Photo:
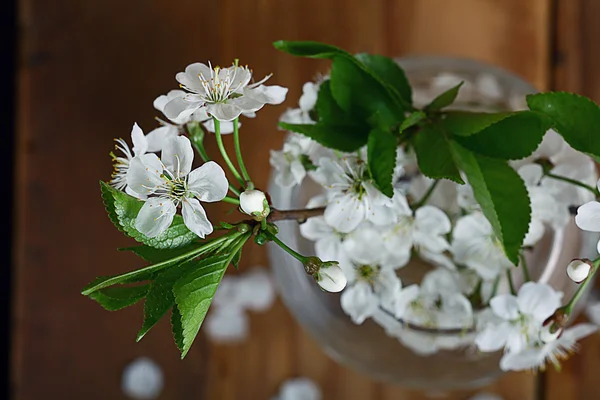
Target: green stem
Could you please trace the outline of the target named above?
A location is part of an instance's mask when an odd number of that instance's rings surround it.
[[[525,281],[526,282],[532,281],[531,280],[529,270],[525,255],[522,253],[520,254],[521,266],[523,270],[523,273]]]
[[[583,188],[591,192],[596,196],[600,195],[599,194],[598,189],[596,188],[571,178],[561,176],[550,173],[546,173],[545,177],[546,176],[550,178],[568,183]]]
[[[248,189],[252,189],[254,186],[252,181],[246,168],[243,160],[239,138],[239,122],[237,117],[233,122],[233,131],[235,150],[236,155],[238,162],[242,175],[246,182]]]
[[[587,289],[588,285],[592,284],[594,280],[593,277],[597,271],[600,264],[600,257],[593,261],[593,267],[590,272],[588,276],[579,286],[577,290],[569,302],[563,308],[567,314],[571,314],[574,308],[580,299]]]
[[[512,278],[511,270],[509,269],[507,269],[506,274],[510,290],[511,294],[516,295],[516,292]]]
[[[221,154],[225,162],[228,166],[234,176],[239,182],[242,186],[245,183],[241,176],[233,164],[231,160],[228,155],[223,143],[220,131],[220,121],[213,117],[214,124],[215,128],[215,135],[218,147]]]
[[[211,160],[207,153],[203,143],[204,132],[200,126],[197,126],[196,129],[200,130],[200,134],[192,131],[188,124],[186,126],[186,130],[191,139],[191,141],[194,147],[199,154],[203,161],[204,162],[212,161]],[[241,191],[234,186],[230,183],[228,183],[229,187],[229,190],[233,193],[238,196],[240,195]]]
[[[239,199],[234,198],[227,196],[226,197],[222,199],[222,201],[232,204],[239,205],[240,203]]]
[[[441,180],[435,180],[428,189],[427,191],[421,199],[414,205],[414,209],[417,209],[423,206],[428,200],[434,191],[437,185],[440,181]]]
[[[268,232],[266,232],[268,238],[289,254],[304,264],[306,262],[307,258],[308,257],[303,256],[294,250],[292,249],[284,243],[278,238],[274,235]]]

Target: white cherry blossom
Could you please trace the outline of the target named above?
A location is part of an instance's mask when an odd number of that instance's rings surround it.
[[[354,323],[361,324],[370,317],[381,307],[392,309],[395,301],[395,297],[401,288],[401,283],[393,269],[387,268],[383,268],[377,265],[359,264],[353,264],[353,268],[347,273],[348,285],[342,293],[340,300],[342,309],[349,315]]]
[[[289,187],[301,184],[306,175],[305,162],[312,162],[309,156],[315,147],[316,143],[312,139],[296,134],[291,134],[283,145],[283,149],[279,151],[270,150],[270,164],[275,170],[275,183],[283,187]]]
[[[128,184],[127,179],[130,168],[131,161],[136,157],[145,157],[149,146],[147,137],[137,123],[134,123],[131,133],[133,147],[131,150],[126,141],[122,139],[115,139],[116,145],[114,147],[124,155],[118,156],[111,152],[111,156],[113,160],[113,166],[114,170],[111,178],[110,185],[131,195],[138,198],[143,198],[144,196],[131,189]]]
[[[485,280],[490,280],[495,278],[506,269],[514,265],[506,258],[502,245],[493,232],[492,226],[482,213],[478,212],[473,213],[459,218],[454,227],[451,247],[451,251],[457,264],[463,265],[474,270]]]
[[[529,194],[532,212],[529,230],[524,241],[524,246],[532,246],[540,240],[545,232],[545,224],[550,225],[553,229],[557,230],[565,227],[570,219],[569,209],[562,203],[557,200],[553,194],[541,181],[548,179],[543,177],[543,170],[541,166],[537,164],[525,164],[518,169],[518,172],[524,181]]]
[[[499,350],[504,347],[505,353],[519,353],[537,345],[541,340],[540,336],[544,323],[556,310],[561,305],[562,293],[556,291],[548,285],[543,283],[527,282],[520,288],[517,296],[510,294],[498,295],[490,300],[490,308],[498,318],[496,323],[490,323],[477,335],[476,344],[480,351],[491,352]]]
[[[178,120],[190,116],[200,108],[205,107],[207,113],[220,121],[231,121],[239,117],[243,113],[250,113],[258,111],[266,104],[279,104],[283,102],[287,93],[287,89],[280,86],[266,86],[262,84],[271,77],[270,75],[255,83],[250,83],[252,79],[252,73],[250,69],[235,64],[227,68],[213,67],[200,63],[194,63],[185,68],[185,72],[177,73],[176,78],[182,88],[188,92],[186,96],[173,98],[164,107],[164,113],[170,119]]]
[[[313,124],[316,122],[311,117],[310,113],[315,107],[321,82],[307,82],[303,85],[302,94],[299,100],[299,108],[287,109],[280,118],[280,121],[292,124]]]
[[[318,169],[311,175],[315,180],[326,188],[327,204],[324,214],[326,222],[340,232],[347,233],[353,231],[364,219],[380,225],[386,224],[396,219],[393,201],[380,192],[371,182],[366,169],[366,164],[362,159],[352,156],[346,156],[339,159],[323,158],[319,161]]]
[[[595,164],[591,158],[573,149],[569,145],[565,144],[561,151],[550,159],[554,166],[550,171],[551,174],[572,179],[593,187],[598,179]],[[585,188],[579,187],[567,182],[550,178],[543,180],[542,185],[547,188],[564,207],[577,206],[593,200],[595,195]]]
[[[585,231],[600,232],[600,203],[596,201],[591,201],[585,204],[584,204],[578,208],[577,213],[575,220],[576,225],[581,229]],[[600,240],[597,245],[597,250],[600,254]]]
[[[578,325],[565,329],[559,337],[547,343],[542,343],[535,347],[526,349],[517,353],[506,353],[501,360],[500,365],[501,369],[506,371],[511,370],[517,371],[522,370],[544,370],[547,364],[551,364],[556,368],[560,368],[560,363],[567,358],[577,350],[577,341],[598,331],[598,326],[591,324],[578,324]]]
[[[443,211],[436,207],[428,205],[419,208],[413,213],[403,195],[398,194],[393,198],[398,221],[383,228],[381,235],[385,248],[392,256],[394,267],[398,268],[407,264],[410,259],[413,247],[425,259],[439,265],[444,265],[452,268],[452,262],[441,254],[450,249],[450,245],[444,236],[451,231],[451,223],[448,217]]]
[[[300,232],[303,237],[314,242],[315,248],[315,255],[322,260],[330,261],[335,259],[339,264],[344,271],[349,264],[348,256],[342,245],[344,239],[347,235],[336,230],[328,224],[323,216],[310,217],[303,223],[299,227]],[[326,199],[324,195],[320,195],[312,198],[307,204],[306,208],[314,208],[326,205]]]
[[[219,165],[213,162],[208,162],[192,171],[192,164],[194,154],[189,139],[183,136],[168,139],[162,152],[162,160],[154,154],[149,154],[147,158],[134,158],[131,162],[127,182],[131,189],[141,195],[148,196],[136,219],[135,226],[137,230],[149,237],[155,237],[161,234],[171,225],[178,206],[181,205],[184,223],[190,230],[202,238],[213,232],[213,227],[199,201],[208,202],[221,201],[226,195],[228,188],[228,183],[223,170]]]
[[[176,136],[183,132],[183,125],[192,122],[196,122],[200,123],[210,132],[215,132],[215,128],[213,119],[207,112],[205,107],[201,107],[190,115],[184,114],[173,119],[169,119],[172,123],[167,122],[160,120],[161,126],[148,133],[148,136],[151,141],[151,146],[154,150],[150,151],[160,151],[165,142],[169,137]],[[165,95],[161,95],[155,99],[153,104],[155,108],[166,116],[165,111],[165,106],[172,100],[179,98],[183,98],[187,95],[185,91],[181,90],[172,90]],[[227,121],[223,121],[220,125],[220,134],[229,134],[233,132],[233,122]],[[242,114],[249,117],[251,114]],[[239,123],[238,127],[241,127],[241,123]]]

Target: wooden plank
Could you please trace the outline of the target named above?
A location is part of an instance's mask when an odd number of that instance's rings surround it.
[[[284,380],[294,376],[310,376],[322,386],[325,399],[351,398],[372,399],[422,399],[424,395],[376,383],[333,362],[300,329],[279,301],[269,313],[252,315],[252,337],[240,346],[209,346],[201,335],[187,359],[181,363],[164,322],[138,345],[133,340],[141,321],[141,307],[110,314],[77,293],[94,276],[115,273],[140,265],[133,257],[117,253],[114,248],[132,243],[114,230],[101,207],[96,179],[106,179],[110,173],[111,137],[127,136],[134,120],[148,131],[154,126],[153,98],[175,87],[174,74],[190,62],[210,60],[226,65],[235,57],[252,66],[257,77],[275,71],[272,83],[291,87],[286,106],[295,106],[303,83],[327,68],[325,61],[301,60],[276,52],[269,43],[278,39],[314,39],[333,43],[353,51],[379,52],[392,56],[414,53],[436,53],[472,57],[500,65],[543,87],[547,84],[549,0],[453,0],[372,0],[367,7],[362,0],[221,0],[218,4],[194,1],[88,1],[62,0],[58,5],[40,0],[22,0],[20,21],[23,38],[19,80],[18,225],[16,252],[16,303],[14,317],[13,391],[15,400],[56,398],[123,399],[119,386],[121,369],[134,357],[145,354],[156,360],[166,373],[165,399],[269,399]],[[269,168],[266,150],[280,147],[284,136],[274,126],[284,108],[267,106],[256,120],[244,119],[242,139],[249,169],[259,186],[266,186]],[[533,384],[531,375],[508,375],[491,388],[509,399],[530,400]],[[254,247],[245,253],[243,268],[267,262],[263,248]],[[209,210],[218,214],[231,207],[224,205]],[[448,399],[464,397],[463,392]]]
[[[600,34],[600,27],[597,23],[596,18],[600,13],[600,2],[593,0],[558,0],[556,12],[557,20],[557,29],[555,33],[557,54],[554,76],[553,89],[571,91],[585,95],[600,103],[600,45],[597,40]],[[598,398],[597,372],[600,368],[600,335],[594,335],[581,341],[578,352],[562,364],[562,370],[559,372],[553,369],[548,370],[546,380],[547,384],[546,391],[548,400],[577,399],[593,399]],[[600,281],[596,281],[596,288],[600,288]],[[584,318],[580,317],[578,322],[584,322]]]

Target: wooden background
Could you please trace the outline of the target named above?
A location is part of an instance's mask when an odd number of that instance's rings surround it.
[[[157,361],[165,372],[166,386],[160,399],[269,399],[285,379],[306,375],[321,384],[325,400],[350,399],[423,399],[425,395],[378,383],[333,363],[301,330],[279,301],[268,313],[251,315],[252,337],[237,346],[213,346],[200,336],[186,360],[180,361],[166,322],[159,325],[139,345],[133,342],[142,318],[141,306],[110,314],[78,293],[92,277],[122,272],[140,264],[135,258],[116,252],[117,247],[132,244],[111,226],[100,201],[97,180],[109,178],[111,167],[108,155],[114,137],[127,137],[135,120],[147,131],[155,126],[152,100],[176,86],[174,74],[191,62],[208,60],[227,65],[234,57],[252,66],[257,76],[275,72],[272,82],[290,87],[287,106],[296,104],[302,84],[327,65],[315,60],[299,60],[275,51],[269,43],[278,39],[313,39],[332,43],[353,51],[367,51],[393,56],[412,54],[443,54],[469,57],[493,63],[528,79],[540,89],[576,90],[600,100],[599,2],[594,0],[173,0],[21,0],[19,20],[20,42],[16,184],[17,213],[14,281],[12,385],[14,399],[121,399],[120,378],[123,367],[137,356],[146,355]],[[600,399],[596,377],[600,371],[600,336],[583,341],[584,353],[568,360],[561,375],[508,374],[487,389],[508,399]],[[266,150],[281,146],[282,134],[275,129],[275,121],[286,106],[268,107],[254,120],[245,120],[241,136],[250,171],[261,187],[267,182],[269,168]],[[264,249],[254,248],[244,254],[243,267],[267,264]],[[468,398],[466,392],[451,394],[449,399]]]

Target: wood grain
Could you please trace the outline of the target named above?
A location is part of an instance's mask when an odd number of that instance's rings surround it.
[[[431,53],[470,57],[499,65],[545,88],[550,80],[550,0],[373,0],[367,3],[361,0],[222,0],[218,2],[183,0],[128,1],[22,0],[20,22],[22,35],[19,92],[17,189],[16,302],[14,313],[13,391],[15,400],[66,398],[121,399],[119,378],[123,367],[136,356],[146,355],[158,361],[167,377],[162,399],[269,399],[284,380],[294,376],[310,376],[322,386],[325,399],[362,399],[366,400],[423,399],[425,395],[378,383],[332,362],[301,330],[279,301],[267,314],[252,314],[252,335],[246,343],[234,346],[208,345],[201,335],[187,359],[181,363],[170,336],[168,323],[162,323],[137,345],[133,341],[142,319],[141,307],[110,314],[78,294],[81,287],[95,276],[121,272],[141,265],[134,259],[113,249],[132,243],[114,230],[103,211],[96,180],[108,178],[111,168],[108,155],[113,137],[128,137],[132,123],[137,120],[147,132],[155,125],[152,100],[176,86],[173,75],[191,62],[208,60],[226,65],[235,57],[252,67],[257,77],[274,71],[273,83],[291,87],[285,106],[264,108],[256,120],[244,119],[242,141],[249,170],[259,186],[266,186],[269,168],[266,150],[282,146],[283,134],[274,128],[280,112],[296,104],[303,83],[328,67],[324,61],[298,59],[276,52],[269,43],[278,39],[313,39],[332,43],[354,51],[376,52],[391,56]],[[526,374],[509,374],[488,389],[510,399],[533,400],[534,378]],[[264,250],[255,246],[244,254],[243,268],[267,262]],[[225,206],[212,208],[213,216],[230,208]],[[445,398],[465,399],[466,391]]]
[[[593,0],[559,0],[556,5],[557,24],[556,33],[557,53],[556,62],[553,72],[554,76],[552,88],[556,90],[562,90],[576,92],[587,96],[600,103],[600,46],[597,40],[600,34],[600,27],[597,23],[597,17],[600,13],[600,2]],[[548,400],[577,399],[593,399],[600,398],[598,387],[598,373],[600,369],[600,335],[596,334],[581,341],[578,352],[562,364],[562,371],[551,370],[547,371],[546,390]],[[596,288],[600,288],[600,281],[596,280]],[[582,316],[579,322],[585,322]]]

